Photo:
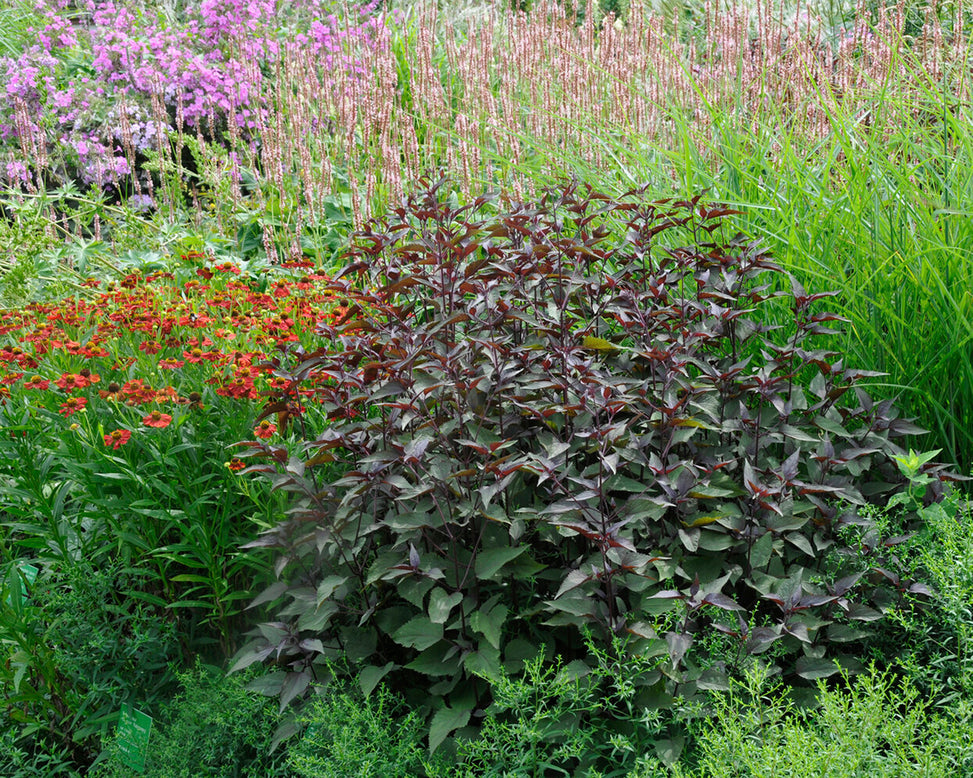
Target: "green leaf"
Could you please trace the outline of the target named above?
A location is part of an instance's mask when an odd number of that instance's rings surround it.
[[[611,352],[618,351],[619,347],[607,340],[599,337],[589,336],[585,336],[582,340],[582,347],[588,350],[603,352]]]
[[[501,669],[500,652],[495,648],[487,643],[481,643],[476,651],[467,654],[463,661],[463,665],[468,672],[493,681],[501,676]]]
[[[626,476],[621,474],[617,474],[608,478],[605,484],[605,491],[620,491],[638,494],[644,493],[648,488],[646,483]]]
[[[467,708],[452,708],[447,706],[436,711],[430,723],[429,738],[430,753],[434,753],[450,733],[466,725],[470,719],[471,709]]]
[[[846,438],[850,436],[849,432],[837,422],[824,416],[820,416],[815,417],[813,424],[825,432],[829,432],[839,437]]]
[[[762,570],[768,566],[773,550],[773,533],[768,531],[763,534],[753,545],[750,550],[750,561],[752,568]]]
[[[783,537],[790,543],[799,549],[807,555],[813,558],[815,557],[814,552],[809,540],[803,535],[797,532],[790,532]]]
[[[357,664],[371,656],[375,651],[377,643],[377,633],[373,627],[349,627],[341,628],[340,633],[345,654],[350,661]]]
[[[839,672],[840,667],[834,660],[828,659],[819,659],[805,656],[800,658],[797,662],[795,668],[798,675],[806,679],[812,679],[826,678]]]
[[[709,551],[723,551],[732,546],[736,542],[732,536],[722,532],[717,532],[708,530],[704,530],[700,532],[699,541],[699,548]]]
[[[443,624],[434,623],[424,616],[415,616],[393,633],[392,638],[401,645],[415,648],[420,651],[428,648],[443,638]]]
[[[442,516],[435,512],[406,512],[387,516],[384,520],[384,524],[393,530],[399,532],[403,532],[423,528],[435,528],[441,526],[443,522]]]
[[[329,575],[317,586],[317,602],[319,603],[330,598],[336,589],[344,584],[348,580],[346,576],[334,575]]]
[[[358,677],[358,683],[364,695],[368,697],[382,679],[392,670],[397,668],[396,663],[390,662],[381,667],[373,666],[369,666],[362,669]]]
[[[445,623],[452,609],[462,601],[463,597],[462,593],[458,592],[447,594],[445,590],[440,588],[436,588],[430,594],[428,610],[430,620],[434,623],[442,624]]]
[[[674,766],[678,761],[682,753],[685,742],[683,737],[676,736],[655,741],[654,746],[656,755],[662,763],[670,767]]]
[[[287,674],[281,687],[280,700],[280,712],[283,712],[291,701],[305,691],[310,683],[311,679],[310,673],[304,672],[294,672]]]
[[[339,604],[333,601],[326,601],[316,608],[308,610],[301,614],[298,620],[298,627],[302,630],[314,632],[319,632],[324,630],[330,622],[332,616],[339,611]]]
[[[460,664],[454,649],[447,642],[440,642],[423,651],[411,662],[404,667],[430,677],[451,677],[455,675]]]
[[[277,599],[287,590],[288,586],[286,582],[275,582],[268,587],[255,598],[246,608],[250,609],[260,605]]]
[[[512,547],[504,547],[480,551],[477,556],[475,569],[478,577],[482,579],[490,579],[506,564],[514,559],[527,550],[527,545]]]
[[[431,578],[425,577],[417,579],[410,575],[400,579],[397,588],[398,593],[418,610],[423,610],[423,604],[426,593],[436,584]]]
[[[487,612],[480,610],[474,611],[470,619],[470,624],[473,629],[483,634],[494,648],[499,649],[502,626],[509,612],[505,605],[497,605]]]

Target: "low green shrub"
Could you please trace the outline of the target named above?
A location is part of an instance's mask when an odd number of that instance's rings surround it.
[[[674,711],[648,707],[640,699],[640,676],[655,669],[655,661],[631,657],[625,667],[616,666],[612,656],[591,645],[592,657],[602,660],[590,664],[578,661],[566,665],[542,654],[526,662],[520,676],[502,675],[492,680],[493,702],[485,712],[479,735],[457,743],[457,764],[442,776],[477,778],[572,776],[623,776],[643,761],[646,753],[671,762],[679,756],[684,740],[683,727]]]
[[[671,774],[676,778],[777,778],[781,776],[813,776],[817,778],[861,778],[865,776],[900,778],[970,775],[973,770],[973,746],[968,737],[973,721],[973,709],[968,700],[945,715],[935,715],[914,687],[874,668],[852,681],[844,676],[842,685],[830,689],[819,681],[819,708],[799,709],[789,701],[779,680],[772,681],[757,667],[742,684],[733,684],[730,692],[716,698],[715,715],[694,734],[696,764],[691,768],[676,765]],[[641,778],[660,774],[647,769],[637,774]]]
[[[0,591],[0,692],[6,715],[21,748],[40,755],[53,755],[81,770],[100,752],[101,738],[109,731],[122,702],[137,701],[152,708],[173,693],[176,680],[170,666],[179,661],[181,651],[172,613],[130,596],[136,585],[119,563],[96,567],[81,561],[45,569],[31,586],[15,581],[16,566],[8,565]]]
[[[6,714],[0,717],[0,774],[7,778],[74,778],[80,774],[76,764],[72,761],[70,752],[60,738],[41,735],[24,736],[22,722],[11,720]]]
[[[917,463],[933,454],[903,457],[900,465],[910,481],[911,487],[895,496],[886,508],[876,515],[876,523],[884,526],[888,534],[897,536],[899,544],[896,550],[900,565],[913,577],[925,582],[927,595],[918,600],[910,599],[889,613],[891,618],[867,643],[876,661],[896,664],[941,710],[951,706],[958,700],[970,697],[973,687],[973,531],[973,513],[969,502],[959,489],[949,489],[940,503],[927,501],[928,477],[916,472]]]
[[[180,692],[164,706],[153,722],[144,776],[148,778],[249,778],[253,776],[268,778],[291,776],[285,765],[285,753],[272,750],[273,735],[278,723],[276,706],[270,699],[246,689],[247,677],[242,675],[228,677],[215,668],[198,664],[195,669],[179,674]],[[110,745],[89,775],[104,778],[129,778],[131,770],[119,763],[116,746]]]
[[[436,775],[443,762],[429,758],[424,745],[425,727],[420,716],[409,710],[382,685],[367,698],[357,689],[329,688],[313,696],[300,717],[304,730],[302,736],[290,745],[288,752],[288,766],[303,778],[345,778],[352,775],[361,778],[411,778],[431,772]]]

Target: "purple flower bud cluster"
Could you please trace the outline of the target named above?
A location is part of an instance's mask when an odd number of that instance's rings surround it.
[[[267,98],[274,88],[272,74],[284,41],[313,51],[323,72],[361,73],[361,54],[384,40],[385,16],[371,6],[349,20],[334,16],[330,0],[297,0],[278,7],[278,0],[202,0],[174,22],[139,0],[38,0],[35,9],[37,23],[31,32],[37,42],[17,56],[0,57],[0,141],[0,183],[24,183],[58,168],[88,185],[119,185],[119,179],[135,173],[131,168],[132,155],[152,151],[175,127],[206,128],[212,136],[231,120],[244,135],[261,126]]]

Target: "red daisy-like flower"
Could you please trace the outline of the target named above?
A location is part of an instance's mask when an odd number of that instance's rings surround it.
[[[25,389],[34,389],[44,391],[48,390],[50,384],[50,380],[43,379],[40,375],[35,375],[23,384]]]
[[[83,409],[87,403],[87,399],[83,397],[69,397],[60,407],[60,413],[66,417],[68,417]]]
[[[160,369],[167,370],[174,370],[183,367],[185,363],[184,360],[170,358],[172,359],[163,359],[159,361],[158,365]]]
[[[265,439],[272,437],[277,430],[277,426],[271,422],[265,419],[258,424],[254,429],[254,433],[258,438]]]
[[[238,472],[246,467],[246,463],[241,460],[237,458],[235,458],[226,463],[226,467],[233,472]]]
[[[65,373],[54,382],[61,389],[65,391],[70,391],[74,389],[81,389],[87,387],[90,383],[87,378],[79,374]]]
[[[142,419],[144,426],[158,428],[165,428],[172,422],[172,416],[161,412],[157,410],[154,410]]]
[[[105,445],[116,450],[127,443],[131,437],[131,433],[129,430],[117,429],[103,436]]]

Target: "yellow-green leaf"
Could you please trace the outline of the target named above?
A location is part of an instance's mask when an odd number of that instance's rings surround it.
[[[587,349],[597,351],[616,351],[620,348],[607,340],[602,338],[591,336],[585,336],[582,341],[582,346]]]

